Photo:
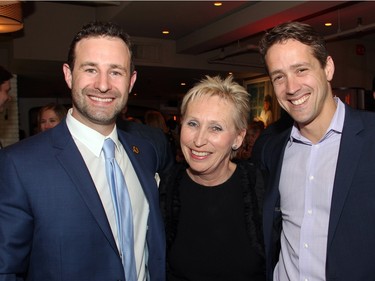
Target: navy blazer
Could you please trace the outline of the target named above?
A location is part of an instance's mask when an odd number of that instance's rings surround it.
[[[101,201],[93,181],[82,157],[64,121],[54,128],[26,139],[0,151],[0,280],[52,280],[61,281],[86,280],[94,281],[125,280],[121,259]],[[165,281],[165,235],[158,201],[158,189],[154,178],[157,164],[155,150],[148,142],[119,130],[118,136],[132,163],[149,204],[150,212],[148,220],[147,241],[149,255],[147,266],[152,281]]]
[[[345,118],[339,152],[332,197],[328,234],[326,265],[326,280],[352,281],[357,280],[375,280],[375,271],[374,267],[375,255],[375,122],[375,113],[355,110],[345,105]],[[262,155],[262,162],[268,173],[268,186],[264,202],[263,215],[264,233],[267,262],[267,280],[272,280],[273,269],[278,260],[280,248],[281,217],[280,206],[279,183],[283,157],[286,145],[291,132],[290,128],[276,135],[272,135],[263,146]]]
[[[158,158],[158,167],[157,171],[162,178],[164,175],[168,174],[169,169],[175,164],[175,158],[172,152],[171,146],[167,138],[167,137],[161,129],[150,126],[144,124],[118,118],[116,124],[117,128],[146,139],[150,141],[155,148]]]

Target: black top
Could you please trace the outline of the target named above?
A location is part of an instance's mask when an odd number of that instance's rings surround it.
[[[179,191],[180,209],[175,239],[169,248],[168,257],[169,265],[168,280],[217,281],[265,280],[264,271],[264,258],[250,241],[246,223],[243,188],[241,184],[241,175],[237,168],[231,178],[223,184],[212,187],[202,186],[192,181],[185,171],[178,187]]]

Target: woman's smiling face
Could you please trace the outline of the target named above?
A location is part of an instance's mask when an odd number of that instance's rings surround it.
[[[211,96],[207,97],[201,97],[191,101],[187,108],[186,112],[183,118],[181,126],[181,135],[180,139],[182,151],[190,167],[196,174],[213,175],[220,174],[223,170],[227,169],[230,159],[232,147],[236,146],[237,148],[241,146],[245,132],[237,132],[235,126],[234,117],[234,105],[224,100],[218,96]]]

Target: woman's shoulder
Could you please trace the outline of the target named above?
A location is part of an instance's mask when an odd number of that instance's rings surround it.
[[[242,159],[235,162],[237,164],[237,168],[242,175],[253,175],[255,178],[256,174],[256,165],[251,160],[247,159]]]
[[[175,163],[164,173],[161,176],[160,182],[159,189],[161,192],[166,191],[166,190],[171,188],[171,186],[175,186],[177,181],[178,183],[181,179],[186,170],[188,164],[184,163]]]

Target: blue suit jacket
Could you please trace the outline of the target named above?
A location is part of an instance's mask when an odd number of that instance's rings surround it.
[[[171,146],[166,136],[162,130],[158,128],[152,127],[141,123],[137,123],[132,121],[124,120],[122,118],[118,118],[116,124],[118,128],[125,131],[140,137],[145,138],[150,141],[155,148],[158,158],[158,167],[157,171],[161,177],[168,174],[170,168],[175,164],[175,160],[172,151]]]
[[[375,124],[375,113],[358,111],[346,106],[346,111],[333,189],[328,234],[326,268],[326,280],[352,281],[357,280],[375,280],[375,270],[374,266],[375,256]],[[269,173],[266,196],[264,202],[263,217],[265,242],[267,262],[267,279],[272,280],[273,269],[278,260],[280,247],[281,215],[279,204],[280,197],[278,188],[283,157],[287,141],[292,130],[288,129],[276,135],[272,135],[263,146],[262,161]]]
[[[81,155],[72,138],[65,122],[61,122],[57,127],[27,139],[0,151],[0,280],[57,280],[61,281],[86,280],[94,281],[125,280],[121,260],[102,204],[93,181]],[[165,242],[163,225],[158,202],[158,189],[154,178],[156,169],[156,157],[155,150],[148,142],[118,130],[119,138],[125,149],[137,174],[149,204],[150,212],[148,222],[147,239],[149,255],[148,268],[152,280],[165,281]]]

